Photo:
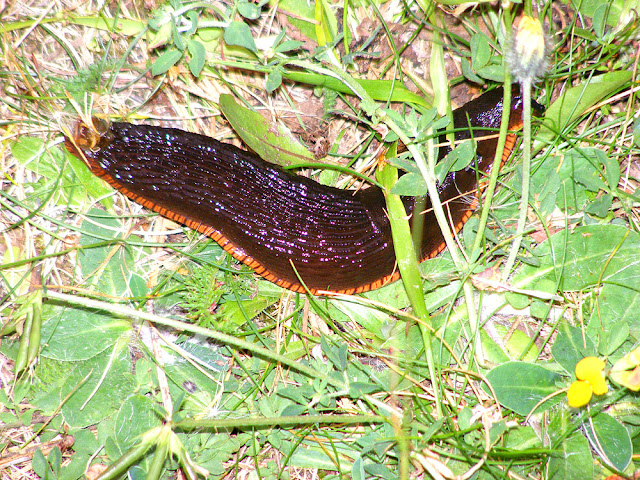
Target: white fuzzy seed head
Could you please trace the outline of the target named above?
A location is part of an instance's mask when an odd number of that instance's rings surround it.
[[[512,36],[507,49],[506,58],[508,64],[515,79],[521,83],[531,83],[543,77],[548,66],[547,59],[549,47],[549,43],[540,21],[536,18],[530,16],[524,15],[514,29]]]

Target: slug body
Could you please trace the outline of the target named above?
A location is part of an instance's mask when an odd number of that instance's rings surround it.
[[[69,151],[86,162],[92,172],[135,201],[167,217],[213,238],[228,252],[270,281],[293,291],[319,293],[327,292],[358,293],[380,287],[398,278],[390,225],[386,215],[384,193],[377,187],[364,188],[356,192],[324,186],[308,178],[293,174],[263,160],[256,155],[208,137],[175,129],[125,123],[100,124],[98,135],[89,127],[79,124],[72,138],[65,141]],[[497,138],[478,140],[476,161],[466,169],[451,173],[439,187],[439,192],[454,229],[458,231],[476,208],[477,197],[463,199],[464,194],[476,191],[480,173],[489,171],[496,150]],[[502,111],[502,90],[494,90],[454,111],[454,128],[464,130],[456,133],[456,139],[471,138],[470,126],[474,128],[473,137],[480,137],[499,127]],[[409,215],[425,214],[420,260],[433,257],[442,251],[445,244],[427,198],[426,213],[413,212],[414,198],[402,198]],[[510,130],[517,130],[521,124],[521,98],[512,99]],[[510,155],[516,137],[510,133],[502,160]],[[446,154],[445,148],[440,148],[441,157]]]

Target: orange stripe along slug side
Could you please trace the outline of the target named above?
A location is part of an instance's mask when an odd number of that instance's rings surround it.
[[[72,139],[66,138],[66,149],[86,162],[92,172],[134,201],[162,215],[211,237],[233,256],[279,286],[298,292],[306,292],[299,278],[312,293],[334,292],[352,294],[378,288],[399,278],[383,193],[377,187],[368,187],[355,192],[324,186],[308,178],[293,174],[263,160],[254,154],[208,137],[175,129],[125,123],[107,123],[96,119],[97,124],[92,127],[77,123]],[[477,199],[471,202],[463,195],[477,190],[478,172],[488,172],[497,146],[495,135],[477,142],[477,160],[466,169],[449,174],[439,187],[440,199],[445,203],[453,226],[458,232],[476,207]],[[502,111],[502,90],[498,89],[485,94],[454,111],[455,138],[461,140],[473,136],[479,138],[499,127]],[[445,248],[444,241],[427,198],[424,226],[420,260],[434,257]],[[521,99],[514,97],[509,130],[518,130],[521,124]],[[503,155],[503,161],[508,158],[515,143],[515,136],[510,134]],[[408,214],[413,214],[414,197],[405,197],[403,201]],[[446,148],[440,148],[441,157],[446,154]]]

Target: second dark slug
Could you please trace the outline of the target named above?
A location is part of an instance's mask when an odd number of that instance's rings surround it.
[[[359,293],[380,287],[399,278],[383,192],[374,186],[356,192],[324,186],[308,178],[293,174],[263,160],[254,154],[205,136],[176,129],[116,122],[109,124],[97,123],[98,134],[90,127],[78,123],[72,139],[65,140],[68,150],[86,162],[92,172],[135,201],[167,217],[213,238],[228,252],[267,279],[285,288],[299,292],[306,292],[302,282],[314,294],[326,292]],[[478,172],[488,172],[497,146],[497,135],[477,142],[477,161],[465,169],[449,174],[438,189],[454,230],[458,231],[471,215],[477,202],[463,196],[477,189]],[[481,137],[499,127],[502,111],[502,90],[498,89],[485,94],[454,111],[454,129],[464,129],[454,134],[457,140],[472,137],[469,126],[474,128],[473,137]],[[427,199],[426,213],[413,212],[414,198],[407,197],[403,199],[408,215],[425,214],[420,260],[435,257],[446,245]],[[521,98],[514,97],[509,130],[518,130],[521,125]],[[510,134],[503,155],[503,161],[510,155],[516,137]],[[441,157],[446,154],[445,148],[440,148]]]

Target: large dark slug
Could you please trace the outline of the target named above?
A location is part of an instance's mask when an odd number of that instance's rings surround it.
[[[356,192],[324,186],[308,178],[293,174],[263,160],[256,155],[208,137],[175,129],[125,123],[98,122],[94,127],[78,124],[72,138],[65,141],[69,151],[86,162],[92,172],[135,201],[167,217],[213,238],[228,252],[267,279],[285,288],[299,292],[306,292],[300,280],[314,294],[326,292],[359,293],[380,287],[398,278],[389,222],[385,212],[385,201],[382,191],[374,186]],[[490,169],[497,143],[497,137],[478,140],[476,165],[450,174],[439,187],[441,200],[445,202],[452,226],[457,232],[470,216],[478,201],[462,197],[476,190],[479,174]],[[493,90],[454,111],[454,128],[463,130],[456,133],[456,139],[470,138],[468,126],[474,127],[473,137],[481,137],[499,126],[502,110],[502,90]],[[442,235],[427,200],[421,249],[421,260],[434,257],[445,247]],[[517,130],[521,124],[521,99],[517,96],[513,101],[509,130]],[[510,134],[502,159],[508,158],[516,138]],[[413,214],[414,198],[403,198],[407,213]],[[447,152],[441,147],[441,158]]]

